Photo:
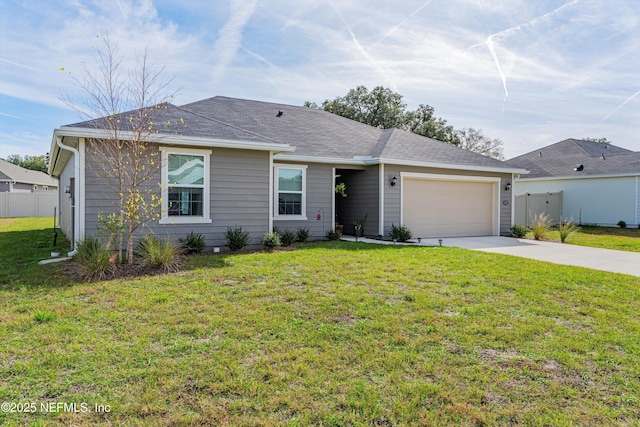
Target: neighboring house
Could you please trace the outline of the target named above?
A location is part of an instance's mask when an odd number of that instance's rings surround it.
[[[45,173],[38,171],[29,170],[4,160],[0,159],[0,192],[30,192],[57,191],[58,181]]]
[[[514,175],[527,172],[497,160],[398,129],[381,130],[318,109],[222,97],[215,97],[179,107],[170,104],[163,111],[162,122],[185,123],[177,129],[158,133],[156,142],[162,157],[162,168],[157,174],[158,194],[162,196],[161,218],[148,225],[156,234],[182,237],[191,231],[204,233],[208,246],[223,246],[226,227],[239,226],[250,232],[252,245],[258,245],[262,236],[273,228],[286,229],[309,228],[313,239],[321,239],[326,230],[340,223],[348,234],[353,231],[352,220],[365,218],[364,235],[388,237],[392,224],[410,226],[415,237],[474,236],[508,234],[512,223],[513,194],[510,190]],[[60,193],[60,223],[67,236],[74,242],[96,233],[99,212],[114,212],[113,196],[95,171],[100,146],[91,139],[104,136],[104,132],[95,128],[96,120],[62,127],[54,131],[51,150],[50,174],[60,177],[61,185],[70,187],[69,194]],[[335,193],[335,183],[345,182],[347,198]]]
[[[584,224],[594,224],[606,226],[616,225],[621,219],[634,228],[640,223],[640,152],[635,152],[608,144],[574,139],[568,139],[557,143],[508,160],[508,164],[529,170],[529,174],[518,179],[514,186],[515,195],[562,192],[562,216]]]
[[[43,172],[30,170],[0,159],[0,217],[52,216],[57,208],[57,198],[58,181]]]

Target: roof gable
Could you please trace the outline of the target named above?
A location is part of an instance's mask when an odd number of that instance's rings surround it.
[[[601,175],[640,174],[640,152],[635,152],[609,144],[573,139],[567,139],[506,161],[511,165],[524,168],[531,172],[525,178],[560,177],[576,177],[594,175]],[[582,170],[577,170],[580,165],[582,165]]]
[[[1,159],[0,160],[0,180],[10,180],[19,183],[52,186],[58,186],[57,180],[42,172],[27,169]]]

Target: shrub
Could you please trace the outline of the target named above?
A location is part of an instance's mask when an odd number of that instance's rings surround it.
[[[324,235],[327,240],[332,240],[332,241],[340,239],[339,238],[339,234],[337,230],[335,229],[328,229],[327,231],[326,229],[325,235]]]
[[[98,238],[92,237],[88,237],[78,243],[76,255],[74,257],[81,266],[81,273],[83,278],[88,281],[95,280],[103,280],[115,272],[115,258],[112,250]]]
[[[580,229],[579,228],[578,225],[574,223],[572,217],[564,222],[561,220],[560,224],[556,225],[560,235],[561,242],[564,243],[567,237],[572,233]]]
[[[391,229],[390,236],[393,240],[397,241],[404,242],[412,238],[413,235],[412,232],[406,225],[396,226],[392,223]]]
[[[627,226],[625,221],[624,220],[620,220],[617,224],[620,228],[625,229],[626,227]]]
[[[142,238],[137,245],[137,251],[142,260],[143,265],[145,265],[156,268],[160,268],[166,272],[176,271],[180,269],[181,261],[181,249],[174,241],[169,238],[163,239],[158,238],[151,234]]]
[[[262,241],[262,245],[266,247],[267,248],[273,248],[281,246],[281,242],[279,233],[275,233],[271,232],[273,233],[267,233],[263,236]]]
[[[43,323],[51,321],[55,319],[55,314],[51,312],[43,311],[39,310],[35,312],[34,312],[33,316],[35,321],[39,323]]]
[[[245,231],[240,227],[237,226],[232,228],[227,226],[227,230],[225,233],[226,246],[232,251],[237,251],[243,248],[249,244],[250,238],[249,232]]]
[[[189,253],[193,254],[198,253],[204,250],[206,246],[204,235],[200,233],[195,233],[192,231],[184,238],[179,238],[178,240],[182,248],[186,250]]]
[[[304,243],[305,242],[309,239],[310,235],[310,230],[306,227],[302,227],[298,228],[296,233],[297,241]]]
[[[534,215],[534,216],[531,228],[535,240],[540,240],[545,238],[547,234],[550,230],[551,219],[547,213],[542,213]]]
[[[281,244],[284,246],[288,246],[295,242],[296,240],[296,233],[292,230],[287,229],[282,232],[279,237],[280,237]]]
[[[512,226],[510,230],[512,236],[517,238],[521,238],[525,236],[527,232],[527,228],[525,225],[519,224],[515,224],[517,225]]]

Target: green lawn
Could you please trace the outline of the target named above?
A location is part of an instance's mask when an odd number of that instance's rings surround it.
[[[22,265],[22,279],[13,273],[0,279],[0,402],[37,402],[37,413],[0,413],[0,425],[219,425],[223,426],[390,425],[637,425],[640,409],[640,278],[453,248],[367,245],[355,243],[321,243],[283,252],[191,257],[183,273],[92,283],[77,283],[64,276],[62,264],[39,266],[29,260]],[[88,413],[42,413],[39,404],[53,402],[88,403]],[[3,243],[0,271],[15,271],[11,247]],[[94,404],[109,405],[110,412],[94,412]]]
[[[573,233],[567,238],[566,243],[576,245],[635,252],[640,252],[640,229],[635,228],[633,229],[629,228],[623,229],[614,227],[581,226],[579,231]],[[560,237],[558,231],[553,231],[548,234],[548,239],[560,241]]]

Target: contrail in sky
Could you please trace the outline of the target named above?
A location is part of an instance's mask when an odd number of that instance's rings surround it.
[[[337,8],[335,6],[331,0],[328,1],[345,26],[359,52],[371,63],[372,67],[384,77],[389,83],[393,91],[397,91],[396,85],[387,77],[387,73],[385,71],[377,62],[362,46],[351,29],[349,25]]]
[[[600,122],[601,123],[602,123],[608,119],[608,118],[625,105],[631,101],[639,95],[640,95],[640,90],[633,94],[618,106],[604,117]]]
[[[381,42],[398,29],[411,19],[414,16],[433,1],[434,0],[429,0],[416,10],[408,17],[395,27],[389,31],[381,38],[371,45],[367,50],[368,51],[372,49]]]
[[[121,0],[116,0],[121,12],[124,17],[124,18],[128,25],[131,25],[125,12],[120,1]]]
[[[496,38],[504,39],[520,31],[522,28],[535,25],[540,21],[548,18],[558,13],[565,8],[570,6],[579,2],[579,0],[572,0],[551,11],[537,17],[528,22],[511,27],[497,33],[490,35],[485,42],[474,45],[469,49],[482,45],[486,45],[493,60],[503,85],[504,95],[504,102],[508,97],[508,92],[506,78],[501,68],[499,60],[495,51],[494,42]]]
[[[256,0],[249,1],[248,2],[237,0],[231,2],[231,15],[229,19],[219,31],[219,36],[214,45],[214,51],[218,59],[217,63],[212,72],[212,80],[216,85],[226,72],[228,67],[242,43],[242,34],[244,27],[256,8]]]

